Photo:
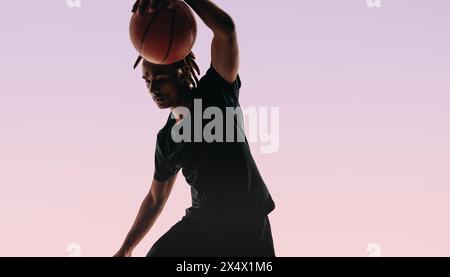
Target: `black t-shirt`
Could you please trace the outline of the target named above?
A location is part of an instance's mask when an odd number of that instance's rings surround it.
[[[171,131],[176,122],[170,115],[165,126],[158,132],[155,155],[155,168],[154,179],[163,182],[175,175],[181,168],[184,176],[191,188],[192,206],[185,211],[187,216],[196,219],[205,219],[231,216],[260,214],[265,215],[271,212],[275,207],[273,200],[260,174],[251,154],[247,139],[237,141],[237,134],[233,142],[226,142],[225,134],[229,131],[226,127],[226,107],[239,107],[239,90],[241,86],[239,75],[235,82],[231,84],[221,77],[212,66],[200,80],[197,87],[192,92],[192,99],[202,100],[202,114],[207,107],[217,107],[224,112],[223,121],[223,131],[224,137],[223,142],[214,141],[210,142],[195,142],[193,136],[194,128],[191,124],[192,141],[175,142],[172,138]],[[242,129],[234,118],[233,125],[235,134]],[[191,122],[198,110],[190,107],[191,115]],[[202,127],[203,127],[212,120],[203,120]]]

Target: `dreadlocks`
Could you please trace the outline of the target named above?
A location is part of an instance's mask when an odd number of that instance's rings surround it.
[[[198,81],[199,83],[198,76],[200,74],[200,70],[195,60],[195,55],[191,51],[184,59],[174,64],[174,66],[178,69],[181,74],[181,79],[185,82],[186,82],[189,88],[196,88]]]
[[[190,52],[184,59],[180,61],[173,64],[171,65],[173,66],[179,71],[180,75],[182,81],[185,82],[190,89],[195,88],[199,82],[198,75],[200,75],[200,70],[195,60],[195,56],[193,52]],[[133,68],[136,68],[142,60],[142,56],[139,56],[134,65]]]

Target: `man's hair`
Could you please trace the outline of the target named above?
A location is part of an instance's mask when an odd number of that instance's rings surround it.
[[[184,59],[172,65],[174,66],[179,70],[180,70],[182,80],[187,83],[188,87],[192,89],[192,88],[196,88],[199,81],[198,79],[198,75],[200,75],[200,70],[195,60],[195,55],[191,51]]]
[[[199,74],[200,76],[200,70],[195,60],[195,56],[193,52],[190,52],[184,59],[171,65],[172,66],[173,66],[178,70],[181,75],[181,80],[185,82],[189,88],[196,88],[199,81],[198,76]],[[142,60],[142,56],[139,56],[134,65],[134,69],[139,65]]]

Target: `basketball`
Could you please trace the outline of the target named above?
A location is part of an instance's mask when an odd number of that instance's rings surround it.
[[[131,41],[134,47],[140,54],[145,59],[154,64],[171,64],[179,61],[185,58],[191,51],[196,38],[197,28],[195,18],[187,4],[181,1],[175,1],[174,7],[170,9],[165,5],[156,10],[152,14],[147,11],[141,14],[134,13],[131,19],[129,28]]]

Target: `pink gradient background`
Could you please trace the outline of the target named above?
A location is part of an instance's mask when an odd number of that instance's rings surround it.
[[[277,256],[369,256],[366,247],[369,243],[379,243],[382,256],[449,256],[450,130],[450,53],[450,0],[383,0],[383,8],[369,9],[364,0],[285,0],[281,1],[255,0],[235,1],[215,0],[232,15],[238,27],[241,51],[242,106],[276,106],[280,108],[280,148],[277,154],[260,154],[258,144],[252,145],[255,158],[277,205],[271,217]],[[112,256],[120,246],[149,187],[152,176],[155,136],[169,112],[158,110],[147,94],[139,72],[130,69],[137,56],[128,39],[128,25],[132,1],[82,0],[82,8],[68,9],[65,0],[3,1],[0,10],[1,53],[0,84],[0,256],[67,256],[66,247],[72,241],[81,245],[81,256]],[[155,241],[183,215],[190,202],[189,187],[180,175],[164,212],[150,233],[134,252],[134,256],[143,256]],[[198,40],[194,50],[204,74],[210,60],[210,32],[200,23]]]

